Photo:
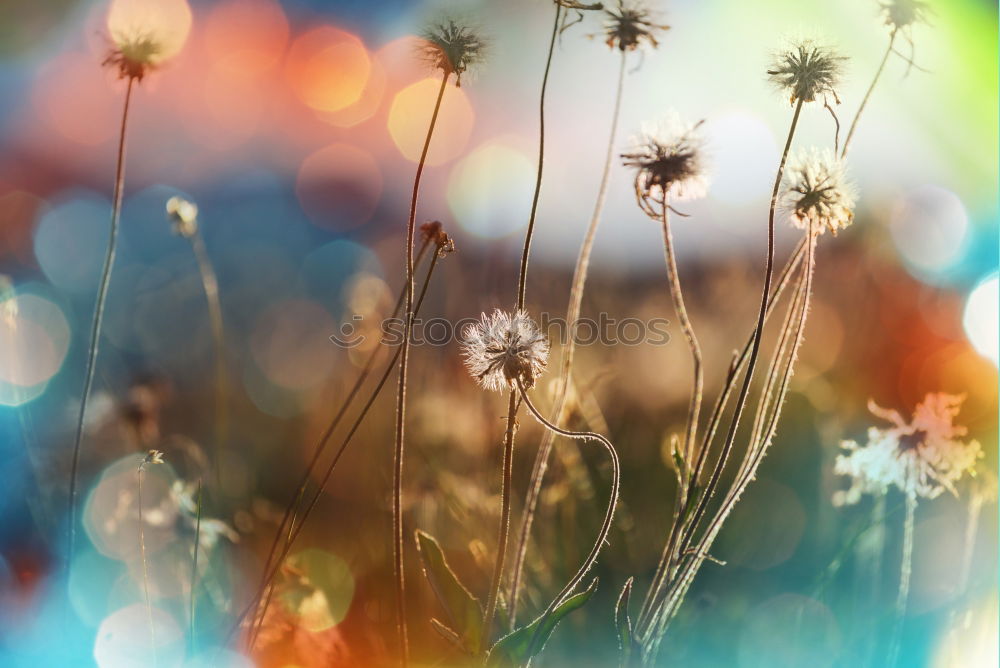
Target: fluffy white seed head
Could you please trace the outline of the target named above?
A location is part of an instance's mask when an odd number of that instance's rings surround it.
[[[549,342],[526,312],[521,310],[513,314],[497,309],[490,315],[482,314],[480,322],[468,326],[463,333],[462,347],[466,366],[471,374],[484,389],[498,391],[516,387],[519,380],[526,388],[533,387],[537,378],[546,368],[549,350]]]
[[[835,493],[833,500],[835,505],[855,504],[864,494],[881,495],[893,486],[911,498],[935,498],[946,490],[957,496],[956,484],[965,474],[974,472],[976,462],[984,455],[978,441],[964,441],[967,430],[953,422],[965,397],[932,392],[917,406],[910,421],[905,421],[898,412],[881,408],[871,400],[868,407],[872,413],[892,424],[890,428],[871,427],[868,433],[868,443],[861,445],[854,441],[843,441],[840,447],[845,451],[835,459],[834,473],[851,477],[851,486],[846,490]]]
[[[781,90],[787,93],[792,104],[800,100],[804,102],[812,102],[822,98],[829,98],[840,102],[836,91],[842,77],[843,67],[846,58],[838,55],[834,50],[823,45],[812,39],[798,39],[774,56],[772,63],[767,72],[769,80]]]
[[[832,151],[811,149],[793,154],[785,171],[779,201],[794,226],[804,230],[811,230],[818,235],[828,230],[835,236],[840,229],[848,227],[853,221],[856,192],[853,183],[847,178],[844,164]]]

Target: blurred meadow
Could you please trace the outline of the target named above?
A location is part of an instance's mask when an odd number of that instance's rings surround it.
[[[622,660],[615,602],[632,576],[634,618],[657,570],[684,481],[672,438],[683,438],[691,393],[691,357],[672,302],[660,225],[636,205],[635,171],[620,160],[646,126],[672,112],[700,125],[708,183],[705,197],[677,202],[671,221],[683,295],[704,356],[704,423],[756,321],[764,283],[769,199],[793,107],[767,74],[788,39],[815,38],[847,57],[836,93],[839,147],[886,51],[889,32],[877,0],[649,0],[659,43],[632,50],[609,48],[602,10],[575,9],[546,0],[9,0],[0,5],[0,594],[0,666],[383,666],[400,662],[394,567],[394,438],[398,437],[395,372],[354,434],[350,428],[394,352],[378,340],[406,281],[406,222],[417,169],[442,76],[419,58],[425,26],[450,16],[486,36],[486,57],[445,90],[420,187],[415,225],[439,220],[456,250],[437,259],[432,243],[413,273],[417,300],[433,261],[409,358],[401,503],[410,666],[483,665],[477,648],[457,647],[430,620],[448,621],[415,531],[433,535],[455,574],[482,606],[498,597],[493,639],[538,617],[589,554],[608,504],[613,469],[595,444],[556,437],[525,557],[516,624],[507,620],[512,565],[534,461],[547,429],[520,407],[509,494],[501,495],[507,395],[481,390],[464,365],[459,333],[436,345],[426,319],[452,324],[511,307],[535,191],[539,141],[539,93],[557,6],[569,24],[556,34],[545,100],[544,169],[524,293],[531,318],[565,318],[574,268],[599,189],[620,70],[623,88],[607,194],[580,309],[584,318],[666,320],[669,342],[577,345],[566,428],[606,435],[620,458],[621,490],[608,539],[578,592],[600,579],[590,601],[560,622],[532,666],[616,666]],[[677,553],[696,573],[651,655],[643,632],[637,641],[648,666],[995,666],[998,662],[998,160],[997,5],[985,0],[927,0],[927,12],[896,43],[854,133],[847,170],[858,194],[850,227],[818,238],[802,343],[770,448],[706,554]],[[983,455],[919,502],[899,484],[844,504],[843,445],[891,425],[868,402],[908,417],[935,392],[965,397],[955,418]],[[102,62],[123,50],[108,12],[111,5],[155,5],[177,50],[138,76]],[[107,249],[125,95],[130,99],[120,225],[75,476],[73,455],[95,305]],[[270,556],[318,441],[360,377],[364,381],[307,486],[316,503],[276,566]],[[834,118],[818,101],[804,109],[792,147],[834,147]],[[549,366],[529,395],[547,417],[558,412],[561,341],[552,336]],[[782,208],[775,223],[775,275],[804,236]],[[511,504],[511,528],[502,591],[492,589],[504,495]],[[765,329],[756,379],[765,379],[779,330]],[[323,480],[332,451],[350,437],[328,483]],[[262,606],[260,582],[273,565],[275,578]],[[361,333],[364,343],[347,348],[332,339]],[[78,481],[75,510],[67,510],[71,477]],[[505,377],[512,397],[526,376]],[[912,566],[902,608],[899,581]]]

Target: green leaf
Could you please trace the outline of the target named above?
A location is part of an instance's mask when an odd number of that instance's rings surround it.
[[[630,577],[626,582],[616,604],[615,613],[615,623],[618,635],[621,654],[620,666],[624,668],[630,664],[631,657],[634,643],[632,623],[629,614],[629,601],[634,578]]]
[[[490,651],[486,664],[488,668],[496,668],[522,665],[541,652],[552,633],[561,620],[570,613],[584,605],[593,596],[599,580],[595,579],[586,590],[567,599],[547,617],[540,617],[530,624],[514,631],[497,642]],[[533,637],[535,641],[533,649],[531,648]]]
[[[461,638],[463,647],[472,654],[478,651],[483,630],[484,614],[479,601],[464,586],[450,567],[438,542],[430,534],[417,530],[416,541],[424,572],[437,598],[445,610],[451,628],[438,621],[439,632],[444,629]]]

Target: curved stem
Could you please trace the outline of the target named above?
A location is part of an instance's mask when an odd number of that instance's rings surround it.
[[[207,303],[214,349],[216,384],[216,420],[215,467],[215,475],[217,484],[220,479],[218,454],[228,441],[229,424],[228,403],[229,392],[226,365],[226,352],[223,316],[219,295],[218,282],[199,229],[195,227],[191,240],[192,249],[196,259]]]
[[[915,496],[909,494],[906,499],[906,510],[900,571],[900,579],[895,609],[896,615],[890,640],[887,667],[894,668],[897,663],[904,620],[908,603],[912,570],[912,560],[914,537],[915,513],[917,501]]]
[[[562,357],[552,415],[554,423],[563,424],[568,418],[569,404],[567,400],[576,345],[574,327],[579,318],[592,249],[607,197],[621,105],[626,62],[626,52],[622,51],[607,150],[596,202],[576,263],[567,311],[567,332],[569,336]],[[528,487],[518,538],[508,599],[510,610],[509,619],[512,629],[515,622],[525,559],[532,526],[555,436],[553,431],[546,430],[537,453]]]
[[[734,413],[718,461],[680,544],[680,554],[684,553],[691,542],[695,532],[719,483],[731,451],[753,377],[760,347],[770,294],[774,254],[774,220],[778,194],[783,175],[785,165],[801,111],[803,102],[800,98],[796,105],[776,175],[771,195],[768,218],[768,246],[764,285],[758,317],[753,337],[753,343],[745,377],[737,399]]]
[[[516,419],[508,422],[505,433],[502,467],[501,512],[496,558],[488,597],[483,630],[480,639],[479,654],[484,653],[490,645],[493,625],[500,590],[509,534],[512,484],[512,476],[514,437],[517,428]],[[511,391],[509,396],[508,415],[517,415],[517,392]]]
[[[93,383],[97,358],[104,311],[116,249],[123,194],[127,124],[132,93],[136,79],[130,76],[127,83],[119,136],[115,181],[114,186],[109,240],[95,304],[84,380],[79,410],[77,418],[71,466],[68,508],[68,539],[66,572],[68,577],[75,549],[76,519],[76,498],[79,463],[87,404]]]
[[[607,510],[596,540],[584,562],[574,576],[550,603],[539,619],[541,620],[530,640],[526,656],[531,657],[538,639],[538,632],[555,609],[565,601],[582,581],[596,561],[612,527],[614,514],[618,499],[620,484],[620,464],[618,454],[612,443],[605,437],[594,432],[579,432],[563,429],[549,422],[533,404],[528,396],[519,378],[517,384],[522,399],[535,419],[546,428],[562,436],[575,439],[599,441],[608,453],[612,466],[612,480]]]
[[[421,178],[450,72],[444,71],[415,175],[406,233],[406,315],[404,321],[404,336],[401,349],[400,368],[398,377],[392,499],[393,547],[393,560],[397,622],[397,633],[401,665],[408,665],[408,648],[405,610],[404,542],[401,505],[405,432],[405,403],[409,352],[413,315],[413,253],[416,210]]]
[[[295,493],[285,508],[282,518],[277,528],[262,570],[262,578],[258,586],[258,591],[263,591],[265,584],[264,579],[271,568],[273,560],[278,550],[283,535],[287,538],[288,532],[285,528],[293,524],[302,504],[309,481],[329,443],[332,435],[357,396],[363,384],[370,374],[382,346],[378,346],[372,350],[356,380],[337,412],[327,425],[317,442],[309,462],[299,479]],[[406,288],[405,284],[401,289],[391,317],[396,318],[404,304]],[[424,240],[415,259],[415,264],[419,264],[431,242],[429,238]]]
[[[527,268],[542,183],[544,160],[545,130],[545,100],[547,87],[555,45],[559,30],[562,6],[557,2],[551,37],[546,60],[540,96],[539,109],[539,147],[536,178],[532,201],[522,254],[519,274],[516,310],[523,309],[525,297]]]
[[[303,510],[297,524],[289,524],[288,535],[282,548],[262,577],[261,583],[248,604],[238,616],[228,635],[232,636],[250,612],[256,608],[273,580],[295,541],[300,534],[305,523],[324,492],[342,456],[382,390],[400,358],[402,347],[401,345],[394,354],[365,404],[338,448],[324,474],[318,489]],[[414,315],[418,314],[423,302],[432,276],[440,256],[436,252],[432,257],[421,291],[414,308]],[[266,613],[266,605],[259,615]]]
[[[865,94],[853,119],[848,132],[840,155],[841,159],[845,158],[848,151],[849,146],[860,118],[877,84],[886,65],[888,59],[893,50],[893,45],[897,33],[894,29],[890,35],[889,43],[874,77]]]
[[[198,485],[196,507],[196,523],[194,539],[190,591],[189,632],[190,651],[192,656],[196,654],[196,628],[195,624],[196,602],[196,585],[198,578],[198,560],[200,544],[200,540],[202,513],[202,502],[203,482],[199,478]]]

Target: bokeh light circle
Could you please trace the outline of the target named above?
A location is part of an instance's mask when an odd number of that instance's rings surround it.
[[[66,356],[70,339],[70,328],[62,310],[54,303],[42,297],[30,293],[11,297],[0,302],[0,382],[26,388],[48,381],[61,367]]]
[[[151,633],[148,611],[143,604],[132,604],[113,613],[103,620],[98,630],[94,647],[94,658],[99,668],[134,668],[156,665],[162,668],[178,667],[182,665],[185,649],[184,636],[177,623],[169,613],[158,608],[152,608],[153,628]]]
[[[388,126],[390,134],[397,148],[406,159],[415,162],[419,160],[441,83],[439,78],[428,78],[407,86],[394,97],[389,113]],[[444,94],[432,141],[428,153],[426,163],[430,165],[440,165],[457,157],[464,149],[473,127],[474,113],[471,105],[462,88],[449,87]]]
[[[296,39],[289,52],[286,67],[286,76],[296,96],[309,107],[321,112],[334,112],[356,103],[361,97],[368,80],[371,68],[370,56],[360,39],[350,33],[331,26],[320,26],[309,31]]]
[[[710,139],[711,153],[711,175],[712,181],[709,194],[712,198],[734,206],[750,203],[764,198],[771,187],[773,166],[778,160],[778,146],[768,125],[760,117],[744,111],[734,111],[710,120],[707,125],[706,133]]]
[[[457,222],[468,232],[482,238],[493,239],[503,237],[522,228],[528,222],[523,202],[530,201],[533,185],[533,167],[530,159],[519,150],[501,142],[488,142],[478,147],[454,166],[450,175],[447,190],[447,201],[450,209]]]
[[[336,348],[327,337],[335,331],[336,326],[332,316],[319,304],[306,300],[287,300],[272,305],[260,317],[250,337],[251,354],[259,369],[269,381],[283,389],[297,391],[312,389],[324,381],[331,373],[336,361]]]
[[[818,600],[795,594],[788,593],[777,596],[759,605],[747,614],[743,614],[744,626],[739,636],[738,664],[741,668],[762,667],[789,667],[809,666],[813,668],[822,668],[834,665],[841,646],[841,633],[835,618],[830,609]]]
[[[980,354],[998,364],[998,348],[1000,348],[1000,307],[1000,276],[996,273],[980,282],[970,293],[966,302],[963,318],[963,325],[968,339]]]
[[[326,630],[340,623],[346,616],[353,599],[355,587],[354,578],[346,562],[334,554],[315,548],[310,548],[292,555],[288,560],[290,567],[300,574],[296,584],[288,588],[282,595],[282,602],[288,612],[296,617],[303,628],[314,633]]]
[[[908,264],[920,271],[932,274],[946,270],[962,256],[968,228],[968,217],[963,203],[955,193],[937,186],[927,185],[912,190],[900,199],[894,206],[891,219],[891,232],[895,245]]]
[[[340,230],[358,227],[368,221],[374,212],[382,192],[383,178],[378,165],[371,155],[359,148],[346,144],[336,143],[316,151],[304,159],[298,173],[296,184],[296,192],[303,209],[314,223],[323,228]]]
[[[34,244],[35,255],[42,270],[53,285],[66,292],[92,294],[98,281],[109,237],[109,226],[110,204],[103,198],[91,193],[79,193],[74,197],[56,205],[42,216],[35,231]]]
[[[281,6],[274,0],[228,0],[214,6],[204,22],[204,39],[205,49],[215,68],[229,75],[248,77],[256,76],[275,67],[284,54],[289,38],[289,25]]]

